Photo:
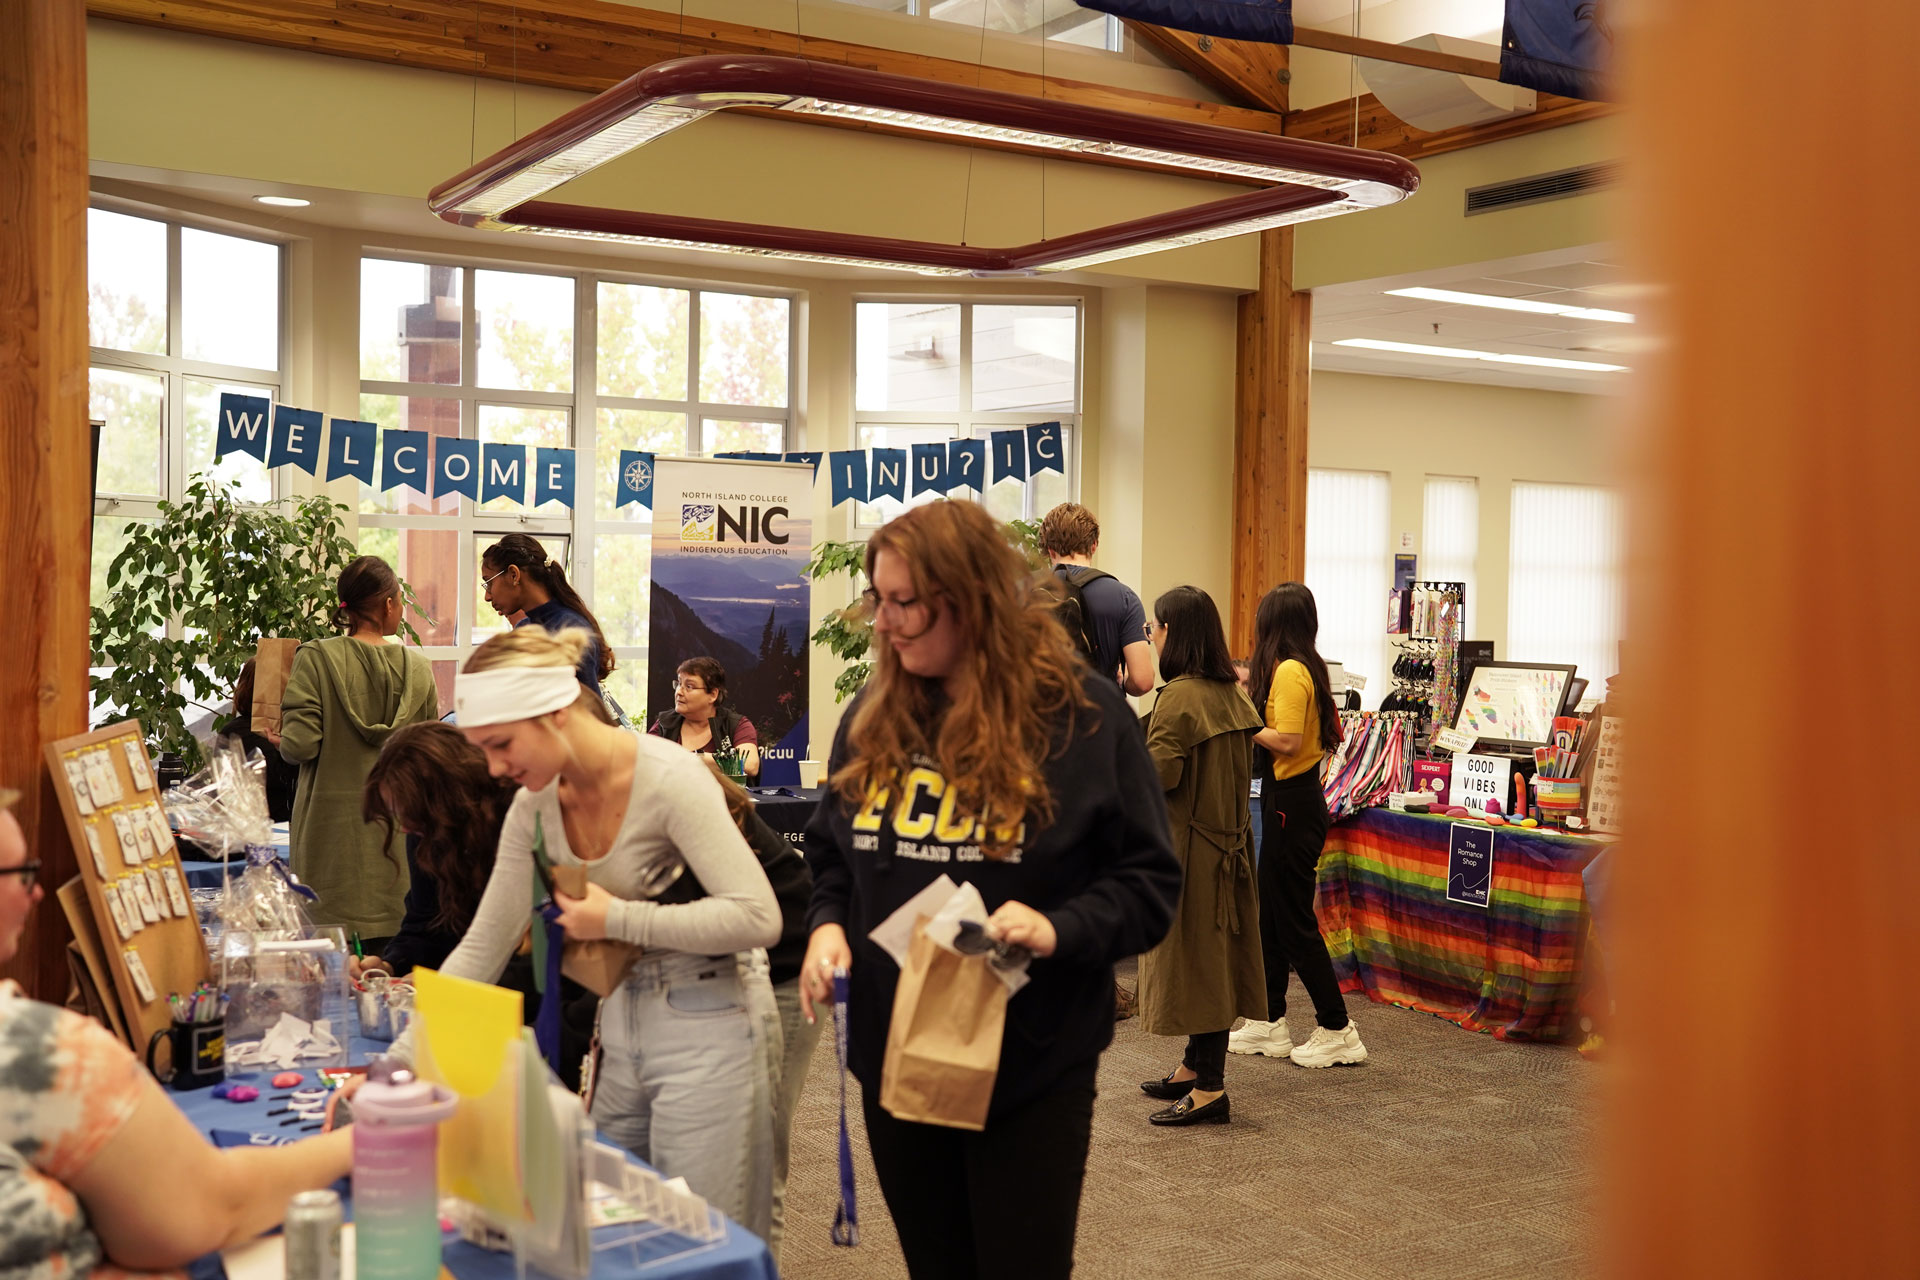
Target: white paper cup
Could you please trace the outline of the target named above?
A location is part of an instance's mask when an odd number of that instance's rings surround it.
[[[824,772],[824,762],[816,760],[800,760],[798,764],[800,779],[800,785],[804,788],[815,788],[821,785]]]

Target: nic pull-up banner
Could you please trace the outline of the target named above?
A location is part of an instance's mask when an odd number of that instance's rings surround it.
[[[679,664],[692,657],[716,659],[727,674],[724,707],[746,717],[756,728],[761,762],[760,785],[797,785],[808,742],[808,652],[811,583],[804,572],[812,551],[813,468],[807,463],[658,457],[650,465],[653,521],[648,673],[648,724],[674,708],[673,686]]]

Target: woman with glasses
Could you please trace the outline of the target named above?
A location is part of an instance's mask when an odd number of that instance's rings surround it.
[[[219,1149],[211,1145],[128,1049],[97,1022],[75,1012],[27,998],[11,981],[0,984],[0,1204],[0,1255],[10,1276],[77,1276],[184,1269],[196,1259],[279,1227],[295,1193],[325,1187],[351,1170],[350,1128],[281,1146]],[[0,790],[0,964],[13,960],[24,924],[43,897],[21,828],[10,810],[18,793]]]
[[[874,627],[874,674],[843,717],[830,758],[830,788],[804,834],[815,883],[802,983],[807,1015],[830,996],[834,969],[850,969],[849,1060],[861,1088],[874,1165],[913,1277],[1063,1277],[1069,1274],[1089,1141],[1098,1057],[1111,1040],[1113,963],[1152,947],[1167,930],[1180,888],[1157,774],[1115,681],[1084,664],[999,525],[976,503],[949,501],[912,509],[883,526],[868,542],[865,562]],[[869,932],[941,875],[976,886],[987,909],[982,941],[1031,954],[1030,982],[1008,1001],[997,1075],[983,1130],[976,1132],[897,1119],[880,1106],[881,1076],[899,969]]]
[[[1163,1078],[1141,1084],[1143,1093],[1172,1104],[1148,1117],[1155,1126],[1181,1126],[1230,1122],[1230,1102],[1223,1083],[1229,1030],[1236,1018],[1262,1018],[1266,1010],[1246,787],[1251,764],[1253,735],[1264,723],[1237,684],[1217,607],[1205,591],[1182,585],[1156,599],[1150,631],[1164,683],[1148,721],[1147,746],[1166,790],[1176,854],[1183,868],[1183,891],[1171,932],[1139,962],[1139,1013],[1150,1034],[1187,1036],[1184,1061]]]
[[[695,657],[682,662],[676,670],[673,710],[662,712],[648,732],[672,741],[694,752],[721,756],[732,754],[740,759],[746,778],[758,777],[760,769],[757,730],[748,718],[725,705],[727,676],[723,665],[710,657]]]
[[[531,536],[517,533],[506,535],[485,550],[481,562],[484,599],[504,618],[520,615],[514,626],[538,625],[552,634],[567,628],[583,628],[590,638],[576,672],[585,687],[599,692],[601,683],[615,668],[615,659],[597,619],[568,581],[561,565],[549,557],[544,547]]]

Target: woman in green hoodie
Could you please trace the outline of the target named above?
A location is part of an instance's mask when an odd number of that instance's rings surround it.
[[[281,755],[301,769],[290,828],[293,870],[320,898],[311,910],[316,923],[357,931],[369,947],[398,933],[408,884],[399,836],[389,857],[385,830],[362,819],[361,793],[386,737],[397,727],[437,717],[438,699],[430,663],[417,651],[386,643],[399,630],[403,607],[398,580],[391,567],[379,557],[363,556],[349,564],[340,576],[335,624],[348,634],[299,646],[282,701]]]

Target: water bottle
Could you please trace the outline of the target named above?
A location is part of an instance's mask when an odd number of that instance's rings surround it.
[[[413,1079],[411,1072],[378,1058],[368,1072],[368,1082],[353,1096],[353,1192],[356,1270],[361,1280],[435,1280],[441,1268],[441,1239],[437,1207],[437,1126],[455,1110],[456,1097],[449,1089]]]

